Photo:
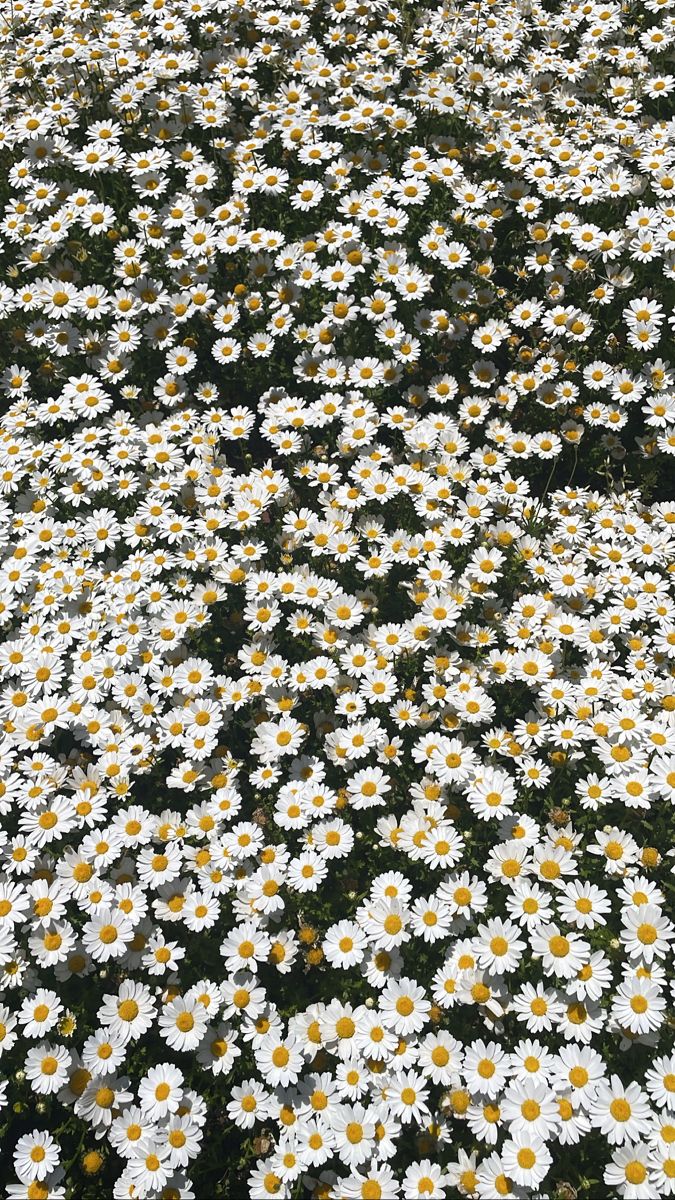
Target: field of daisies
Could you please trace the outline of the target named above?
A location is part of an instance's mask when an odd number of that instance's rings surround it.
[[[8,0],[0,9],[0,1059],[0,1175],[7,1200],[642,1200],[675,1195],[675,80],[675,0],[99,0]]]

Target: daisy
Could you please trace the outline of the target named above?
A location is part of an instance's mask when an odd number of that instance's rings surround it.
[[[82,1060],[84,1067],[93,1074],[102,1075],[115,1072],[123,1063],[125,1056],[124,1042],[121,1037],[116,1038],[111,1036],[108,1030],[100,1030],[85,1040],[82,1050]]]
[[[589,1115],[594,1127],[599,1129],[611,1145],[622,1145],[625,1141],[639,1142],[646,1132],[649,1118],[649,1106],[647,1097],[637,1083],[631,1083],[625,1088],[618,1076],[613,1075],[608,1082],[600,1082],[589,1106]]]
[[[562,1016],[563,1006],[556,991],[546,987],[541,982],[535,986],[529,983],[524,983],[514,997],[513,1007],[518,1019],[524,1022],[529,1032],[536,1033],[550,1030],[558,1024]]]
[[[223,1015],[226,1020],[238,1016],[245,1015],[252,1020],[256,1020],[262,1011],[266,1002],[266,992],[258,983],[255,976],[246,972],[238,972],[222,984],[223,994]]]
[[[499,974],[514,972],[527,943],[518,938],[519,929],[514,924],[495,918],[485,924],[478,926],[478,934],[481,940],[478,949],[478,965]]]
[[[331,1126],[335,1142],[335,1148],[340,1158],[348,1167],[353,1168],[370,1159],[375,1148],[377,1111],[373,1106],[366,1107],[359,1103],[353,1105],[340,1105],[331,1115]]]
[[[375,1195],[396,1195],[398,1186],[397,1182],[392,1170],[384,1163],[372,1164],[361,1173],[354,1168],[348,1178],[341,1181],[340,1187],[344,1194],[346,1200],[358,1200],[370,1190]]]
[[[669,943],[675,935],[671,925],[655,904],[646,904],[622,912],[623,929],[620,936],[631,958],[642,958],[647,964],[651,964],[655,958],[665,958]]]
[[[294,1039],[278,1040],[271,1038],[262,1043],[256,1051],[256,1060],[265,1078],[275,1086],[285,1086],[289,1083],[295,1083],[299,1076],[303,1063],[303,1059],[300,1043]]]
[[[16,1016],[22,1028],[23,1035],[30,1038],[40,1037],[51,1030],[58,1022],[63,1010],[63,1006],[55,992],[47,989],[39,989],[31,996],[25,998]]]
[[[605,1078],[605,1068],[601,1057],[596,1051],[589,1047],[580,1047],[566,1046],[559,1051],[559,1058],[561,1065],[561,1071],[575,1103],[586,1109],[589,1105],[598,1085]]]
[[[517,880],[512,885],[511,894],[507,897],[506,905],[509,916],[527,929],[534,929],[540,926],[549,924],[553,915],[552,903],[551,899],[539,884]]]
[[[516,1182],[505,1174],[506,1169],[501,1158],[497,1153],[493,1152],[482,1160],[476,1174],[476,1191],[481,1200],[491,1200],[497,1194],[501,1196],[506,1200],[515,1200],[518,1194]]]
[[[598,925],[606,925],[605,914],[611,912],[611,903],[606,892],[594,885],[587,882],[583,883],[575,880],[564,886],[562,894],[557,900],[561,918],[580,929],[590,929]]]
[[[672,1056],[660,1056],[654,1060],[645,1077],[645,1085],[652,1100],[660,1107],[666,1107],[670,1109],[675,1107],[675,1062]]]
[[[440,900],[448,906],[451,915],[460,915],[468,918],[473,912],[478,914],[485,910],[487,903],[487,892],[485,886],[478,876],[473,876],[466,872],[452,873],[440,884],[437,894]]]
[[[133,925],[119,910],[103,907],[94,918],[85,924],[83,930],[83,941],[85,949],[95,959],[102,962],[125,955],[128,943],[133,939]]]
[[[537,1187],[546,1176],[552,1161],[552,1157],[546,1145],[542,1139],[528,1132],[511,1132],[511,1137],[504,1144],[502,1151],[502,1159],[505,1172],[518,1184],[532,1188]]]
[[[257,1120],[264,1120],[268,1113],[268,1103],[269,1095],[265,1088],[256,1079],[246,1080],[232,1089],[232,1100],[226,1105],[229,1119],[238,1121],[244,1129],[252,1128]]]
[[[144,1139],[138,1146],[136,1155],[129,1159],[128,1169],[134,1188],[144,1191],[163,1188],[169,1177],[170,1168],[169,1164],[170,1152],[166,1146],[160,1148],[153,1139]]]
[[[445,1188],[449,1179],[440,1166],[427,1158],[411,1164],[407,1169],[402,1181],[403,1195],[406,1200],[415,1200],[422,1195],[428,1196],[432,1200],[441,1200],[446,1193]]]
[[[192,1120],[190,1114],[173,1116],[169,1121],[153,1139],[161,1151],[167,1146],[169,1161],[174,1170],[178,1167],[187,1167],[190,1161],[198,1156],[203,1135],[199,1125]]]
[[[327,961],[333,966],[340,967],[345,970],[361,962],[364,956],[368,942],[364,933],[356,922],[344,920],[330,927],[322,946]]]
[[[448,1086],[459,1081],[462,1059],[462,1050],[461,1043],[444,1031],[434,1034],[427,1034],[420,1046],[419,1065],[431,1079],[435,1083],[440,1083]]]
[[[298,1130],[297,1137],[298,1151],[300,1159],[312,1168],[319,1167],[331,1157],[334,1149],[334,1140],[332,1132],[327,1122],[318,1117],[314,1117],[304,1122]]]
[[[19,1138],[14,1149],[14,1168],[20,1180],[30,1183],[34,1180],[42,1181],[59,1165],[60,1157],[59,1146],[48,1132],[35,1129],[30,1134],[26,1134]]]
[[[397,1073],[387,1085],[387,1103],[391,1111],[402,1123],[419,1122],[425,1119],[431,1114],[427,1104],[428,1092],[424,1085],[424,1077],[413,1070]]]
[[[150,1028],[156,1015],[156,1006],[146,985],[132,980],[125,980],[121,983],[118,993],[104,995],[102,1005],[99,1011],[99,1019],[104,1026],[108,1028],[113,1037],[119,1036],[125,1041],[137,1039]]]
[[[362,925],[369,938],[379,947],[390,950],[410,940],[410,934],[405,927],[409,915],[407,909],[403,908],[398,900],[380,900],[365,909]]]
[[[49,1095],[57,1093],[67,1083],[72,1057],[71,1052],[64,1046],[47,1043],[42,1043],[29,1049],[25,1061],[26,1078],[30,1081],[32,1090],[38,1094]]]
[[[511,1136],[522,1132],[539,1137],[545,1142],[550,1141],[557,1127],[558,1117],[557,1106],[546,1083],[529,1080],[521,1082],[511,1083],[507,1088],[501,1100],[501,1106],[504,1119],[509,1125],[509,1132]]]
[[[663,1022],[666,1003],[658,986],[647,979],[634,977],[623,982],[618,988],[614,996],[611,1013],[620,1026],[634,1034],[645,1034],[660,1027]]]
[[[320,1020],[321,1041],[324,1046],[343,1060],[352,1057],[362,1023],[367,1018],[367,1010],[361,1007],[355,1009],[350,1005],[344,1005],[335,999],[323,1011]]]
[[[529,935],[533,953],[541,956],[543,970],[565,980],[572,979],[583,966],[590,951],[589,945],[576,934],[562,935],[554,924],[540,927]]]
[[[468,1093],[454,1095],[454,1103],[459,1102],[462,1113],[466,1112],[467,1124],[473,1136],[488,1146],[496,1145],[502,1125],[501,1110],[495,1098],[480,1097],[465,1108],[464,1095],[468,1097]]]
[[[656,1184],[652,1180],[650,1168],[651,1164],[647,1148],[634,1147],[619,1147],[613,1152],[611,1161],[605,1168],[603,1179],[608,1186],[616,1188],[626,1200],[649,1200],[659,1194]]]
[[[132,1093],[127,1090],[128,1079],[111,1074],[101,1080],[94,1077],[86,1086],[82,1094],[77,1100],[75,1106],[76,1114],[89,1122],[92,1126],[107,1129],[122,1107],[132,1100]]]
[[[221,945],[220,952],[225,959],[226,969],[231,972],[243,969],[255,972],[258,968],[258,963],[265,961],[269,953],[271,943],[269,937],[263,932],[255,921],[247,921],[230,932]]]
[[[432,943],[446,938],[451,927],[452,921],[452,915],[439,897],[433,896],[427,899],[421,898],[415,901],[410,913],[410,925],[413,935],[422,937],[425,941]]]
[[[431,1006],[426,997],[424,989],[412,979],[401,978],[387,983],[380,996],[380,1010],[384,1023],[400,1036],[406,1036],[411,1033],[420,1031],[427,1022]]]
[[[480,1040],[465,1048],[463,1071],[466,1084],[471,1092],[482,1093],[491,1098],[498,1096],[506,1081],[508,1073],[508,1059],[502,1048],[495,1042],[485,1043]]]
[[[202,1006],[194,1003],[190,1004],[184,999],[178,998],[165,1006],[159,1017],[159,1028],[168,1045],[173,1049],[184,1051],[194,1050],[200,1043],[206,1030],[207,1022],[206,1014]]]

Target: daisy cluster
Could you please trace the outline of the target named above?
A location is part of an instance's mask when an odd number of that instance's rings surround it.
[[[145,0],[17,0],[0,16],[0,405],[0,1044],[9,1196],[18,1200],[200,1200],[212,1196],[367,1200],[675,1195],[675,1083],[672,874],[675,785],[675,505],[663,486],[675,452],[675,369],[667,357],[675,324],[674,0],[617,3],[478,0],[441,5],[379,0]]]

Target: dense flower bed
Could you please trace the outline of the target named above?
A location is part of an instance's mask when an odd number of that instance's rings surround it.
[[[0,390],[0,947],[3,1165],[9,1197],[23,1200],[248,1197],[329,1200],[620,1196],[632,1200],[675,1194],[672,868],[675,786],[675,499],[675,369],[666,357],[675,326],[675,79],[667,72],[675,34],[674,0],[612,2],[287,0],[268,8],[248,0],[12,0],[0,16]]]

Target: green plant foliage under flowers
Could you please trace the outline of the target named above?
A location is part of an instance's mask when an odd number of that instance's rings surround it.
[[[672,869],[675,784],[675,503],[673,499],[675,232],[674,2],[287,0],[273,7],[244,0],[12,0],[0,13],[0,893],[0,1173],[10,1200],[287,1200],[648,1199],[675,1194]]]

